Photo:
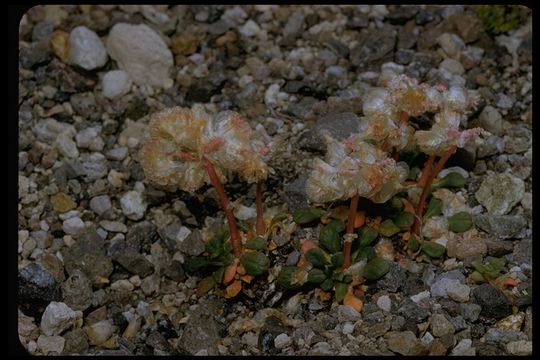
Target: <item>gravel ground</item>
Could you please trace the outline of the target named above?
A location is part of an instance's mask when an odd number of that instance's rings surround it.
[[[201,355],[393,355],[445,354],[460,355],[531,355],[532,347],[532,16],[525,9],[521,26],[498,35],[488,32],[473,10],[463,6],[277,6],[269,5],[241,6],[50,5],[31,8],[20,24],[18,198],[19,338],[31,354],[144,355],[192,354]],[[213,188],[203,188],[197,195],[154,188],[146,180],[136,155],[146,134],[150,114],[167,107],[203,103],[210,112],[229,109],[242,113],[254,128],[259,125],[283,145],[269,163],[277,172],[266,182],[265,207],[296,209],[307,203],[303,187],[312,159],[325,150],[319,132],[326,128],[337,136],[346,136],[362,120],[362,96],[383,77],[403,73],[432,84],[454,81],[478,92],[481,101],[466,126],[482,126],[492,134],[481,146],[459,150],[447,166],[459,166],[468,176],[467,186],[458,193],[475,212],[476,237],[449,242],[443,260],[402,259],[380,280],[368,285],[362,312],[317,298],[315,291],[285,292],[276,286],[274,270],[233,299],[225,299],[213,291],[199,298],[194,293],[200,278],[184,271],[185,258],[204,252],[202,229],[224,222]],[[503,271],[516,280],[518,286],[499,289],[489,284],[469,283],[470,257],[502,257],[507,261]],[[318,229],[302,228],[280,242],[272,252],[272,266],[298,259],[298,239],[313,235]],[[240,181],[231,181],[225,188],[232,198],[252,207],[256,190]]]

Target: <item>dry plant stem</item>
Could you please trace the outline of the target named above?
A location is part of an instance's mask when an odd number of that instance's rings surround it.
[[[359,199],[359,195],[357,194],[351,198],[351,200],[348,217],[347,224],[346,234],[353,234],[354,230],[354,221],[356,216]],[[343,251],[344,260],[342,269],[345,269],[349,267],[351,262],[351,257],[352,241],[345,241]]]
[[[257,181],[256,190],[256,234],[259,235],[263,235],[265,232],[265,227],[263,215],[263,211],[262,190],[262,180]]]
[[[442,170],[446,162],[447,162],[451,155],[455,153],[457,148],[455,145],[447,149],[441,158],[440,158],[435,167],[427,179],[421,195],[416,208],[416,213],[417,217],[414,224],[413,231],[416,235],[420,235],[420,223],[418,218],[422,218],[426,200],[430,190],[433,181],[441,170]]]
[[[431,173],[432,172],[435,158],[435,155],[429,155],[428,159],[424,165],[424,168],[421,174],[421,176],[416,185],[423,188],[425,186],[427,179]]]
[[[241,240],[234,216],[229,200],[219,179],[215,171],[213,164],[205,156],[204,158],[205,166],[210,179],[218,194],[219,199],[224,210],[226,215],[230,231],[231,237],[231,243],[235,257],[238,258],[241,254]]]

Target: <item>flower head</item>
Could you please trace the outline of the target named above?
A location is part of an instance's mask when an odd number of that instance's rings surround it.
[[[226,181],[224,171],[238,171],[249,181],[254,181],[267,176],[268,169],[265,163],[252,146],[252,130],[239,114],[229,111],[220,113],[213,117],[209,115],[199,106],[194,106],[192,110],[176,107],[166,109],[154,115],[151,120],[149,138],[140,151],[140,161],[147,177],[153,182],[160,185],[176,185],[189,191],[194,191],[210,181],[205,169],[204,160],[207,159],[215,165],[217,175],[222,182]]]

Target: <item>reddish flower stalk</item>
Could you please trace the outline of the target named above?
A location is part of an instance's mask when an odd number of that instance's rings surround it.
[[[240,257],[241,253],[241,240],[234,216],[229,200],[221,183],[216,173],[213,165],[210,160],[205,157],[203,157],[206,169],[210,179],[218,194],[219,199],[224,210],[226,215],[230,231],[231,239],[231,243],[235,257]]]
[[[256,214],[257,212],[256,219],[256,234],[259,235],[263,235],[265,232],[265,225],[263,215],[262,191],[262,180],[258,180],[260,181],[257,181],[256,190]]]
[[[344,260],[342,269],[345,269],[349,267],[351,263],[351,257],[352,243],[353,237],[347,235],[352,235],[354,231],[354,224],[356,216],[359,199],[359,195],[357,194],[351,198],[346,231],[345,241],[344,243],[343,252]]]
[[[431,173],[432,172],[435,158],[435,155],[429,155],[428,159],[424,165],[424,168],[421,174],[421,176],[417,183],[418,186],[424,188],[427,180],[427,179]]]
[[[433,181],[442,169],[450,157],[450,156],[454,154],[457,149],[457,146],[453,145],[444,152],[443,156],[439,160],[427,179],[421,195],[416,208],[416,216],[413,231],[416,235],[420,234],[420,219],[422,218],[425,205],[431,186]]]

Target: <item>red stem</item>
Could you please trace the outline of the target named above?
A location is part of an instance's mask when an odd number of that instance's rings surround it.
[[[433,169],[434,159],[435,161],[435,155],[430,155],[428,159],[424,165],[424,168],[421,174],[421,176],[417,183],[418,187],[424,187],[426,183],[427,179],[431,173]]]
[[[221,183],[215,171],[213,164],[205,156],[203,159],[205,163],[206,169],[210,179],[213,185],[216,189],[221,205],[224,210],[226,215],[231,236],[231,243],[235,257],[240,257],[241,253],[241,240],[232,209],[231,209],[229,200]]]
[[[349,234],[353,234],[354,230],[354,222],[356,217],[358,204],[359,200],[359,194],[355,194],[351,199],[349,211],[348,218],[346,233]],[[344,244],[343,253],[344,257],[344,261],[342,269],[345,269],[349,267],[351,262],[351,257],[352,241],[345,241]]]
[[[263,235],[265,232],[265,225],[263,215],[262,192],[262,180],[257,181],[256,190],[256,210],[257,214],[256,221],[256,234],[259,235]]]
[[[430,193],[432,183],[438,174],[443,168],[450,156],[454,154],[457,148],[454,144],[453,146],[446,150],[442,157],[440,158],[435,167],[427,179],[421,195],[416,208],[416,216],[413,231],[416,235],[420,235],[420,223],[419,219],[422,219],[424,209],[428,194]]]

